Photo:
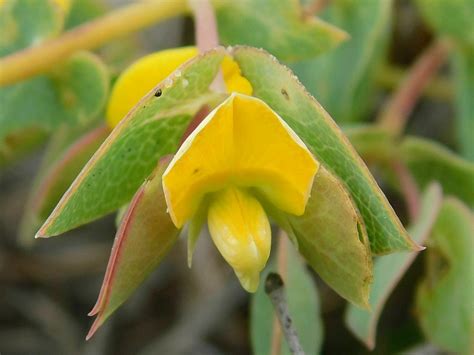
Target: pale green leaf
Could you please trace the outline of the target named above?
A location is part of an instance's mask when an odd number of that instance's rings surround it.
[[[474,125],[474,43],[472,47],[461,48],[453,54],[453,74],[455,82],[456,92],[456,97],[455,104],[457,116],[457,125],[456,129],[458,134],[459,142],[459,147],[462,155],[467,159],[474,162],[474,138],[473,140]]]
[[[44,40],[58,35],[62,28],[64,18],[64,14],[54,0],[4,0],[0,6],[0,57],[7,55],[19,50],[35,45]]]
[[[456,198],[446,198],[442,205],[439,217],[433,230],[433,236],[430,240],[428,250],[428,268],[426,278],[420,285],[417,292],[417,314],[422,328],[428,339],[443,349],[459,354],[472,354],[474,350],[474,259],[472,253],[474,249],[474,216],[471,210]]]
[[[219,35],[222,43],[233,45],[243,44],[266,49],[281,60],[290,61],[310,58],[332,49],[348,37],[345,32],[317,18],[305,17],[298,0],[220,0],[216,7]]]
[[[348,32],[350,39],[334,50],[311,60],[295,64],[293,68],[305,86],[321,103],[337,122],[362,120],[367,112],[374,97],[373,92],[375,75],[384,54],[388,38],[392,4],[392,0],[332,0],[322,14],[322,18]]]
[[[364,219],[371,245],[372,253],[381,254],[405,250],[416,250],[417,246],[411,241],[393,210],[364,163],[336,124],[315,99],[310,96],[289,69],[283,66],[264,51],[248,47],[237,47],[232,50],[233,56],[240,66],[243,74],[252,84],[254,96],[258,97],[264,101],[283,118],[302,139],[322,164],[329,170],[341,179],[350,193]]]
[[[346,313],[345,320],[347,326],[355,335],[371,349],[375,348],[376,332],[377,324],[386,302],[391,293],[412,263],[417,254],[415,253],[400,253],[381,257],[374,263],[374,281],[371,290],[369,299],[371,312],[349,305]],[[423,195],[420,215],[418,219],[409,229],[410,234],[416,242],[422,244],[428,238],[441,206],[442,198],[442,192],[438,184],[431,184]]]
[[[474,45],[474,1],[470,0],[417,0],[416,2],[421,13],[426,22],[439,34],[451,37],[456,40],[470,45]]]
[[[12,85],[0,88],[0,146],[0,150],[9,150],[8,141],[10,136],[19,134],[26,130],[36,129],[45,132],[49,132],[63,124],[73,125],[78,124],[88,124],[103,109],[107,97],[109,84],[108,72],[97,56],[86,52],[79,52],[49,73],[35,78]]]
[[[431,181],[435,180],[440,182],[445,193],[455,195],[472,207],[474,207],[474,163],[464,160],[441,145],[435,142],[421,138],[411,137],[405,138],[400,147],[400,153],[402,160],[406,163],[419,185],[424,187]]]

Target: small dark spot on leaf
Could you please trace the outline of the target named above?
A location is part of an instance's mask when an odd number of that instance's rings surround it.
[[[281,90],[281,94],[285,97],[285,99],[289,100],[290,99],[289,96],[288,91],[287,93],[286,89],[282,88]]]
[[[200,170],[199,168],[195,168],[193,171],[193,174],[197,174]]]
[[[156,97],[160,97],[162,95],[162,91],[161,88],[158,88],[154,95]]]

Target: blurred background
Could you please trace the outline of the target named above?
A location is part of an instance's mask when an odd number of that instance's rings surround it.
[[[45,151],[43,147],[0,170],[0,351],[2,355],[33,354],[251,354],[249,323],[249,296],[241,289],[228,265],[224,263],[209,238],[200,238],[194,258],[193,268],[189,270],[186,263],[186,240],[181,240],[151,277],[106,323],[89,342],[84,340],[92,321],[87,315],[97,299],[116,229],[114,216],[110,216],[56,238],[35,241],[31,248],[20,247],[17,241],[19,227],[34,177],[40,166]],[[383,54],[373,75],[374,90],[370,94],[371,99],[360,115],[359,122],[372,122],[391,93],[400,83],[406,71],[436,37],[422,19],[416,5],[410,0],[395,0],[385,42],[373,42],[371,46],[379,46]],[[424,257],[421,253],[390,297],[379,323],[376,348],[372,354],[389,354],[403,352],[413,354],[442,354],[426,343],[414,316],[413,300],[415,287],[423,272]],[[450,65],[445,64],[436,80],[436,88],[424,94],[415,107],[406,128],[407,133],[434,139],[453,149],[457,149]],[[151,51],[194,43],[192,20],[179,18],[167,21],[111,43],[96,51],[109,63],[115,75],[135,59]],[[320,308],[324,325],[323,354],[366,354],[370,353],[345,327],[342,316],[347,303],[328,287],[311,271],[320,293]],[[407,222],[407,210],[398,193],[380,180],[381,185],[402,221]],[[296,64],[296,71],[309,89],[319,80],[317,74],[312,75],[309,69]],[[120,0],[98,1],[92,17],[129,2]],[[320,100],[337,121],[344,108],[329,102],[325,104],[323,94]]]

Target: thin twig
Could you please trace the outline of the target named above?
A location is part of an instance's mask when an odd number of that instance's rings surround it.
[[[396,134],[400,134],[404,129],[409,116],[422,93],[424,88],[444,63],[448,55],[451,46],[450,43],[444,40],[438,40],[424,51],[410,70],[398,89],[394,94],[386,105],[379,118],[379,123],[390,131]]]
[[[52,40],[45,42],[38,46],[29,48],[0,59],[0,86],[14,83],[47,71],[59,62],[67,58],[76,51],[96,48],[113,39],[143,28],[168,18],[187,13],[188,9],[186,0],[158,0],[154,1],[145,1],[133,4],[114,11],[104,16],[73,29]]]
[[[288,239],[286,233],[281,229],[278,236],[277,263],[277,270],[283,279],[286,279],[287,275],[288,261]],[[270,354],[273,355],[279,355],[281,352],[281,347],[282,331],[279,322],[278,318],[275,314],[274,317],[272,327],[271,349]]]
[[[284,289],[284,284],[279,274],[275,273],[270,273],[267,277],[265,283],[265,292],[269,297],[274,307],[275,312],[280,322],[281,327],[286,339],[290,352],[294,355],[304,355],[304,352],[300,343],[296,330],[293,325],[289,312]]]

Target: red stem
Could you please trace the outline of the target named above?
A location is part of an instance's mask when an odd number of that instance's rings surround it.
[[[399,134],[402,132],[414,107],[422,93],[424,88],[435,75],[444,63],[450,50],[450,44],[442,40],[438,40],[425,50],[410,70],[400,86],[386,105],[379,117],[379,123],[390,131]]]

